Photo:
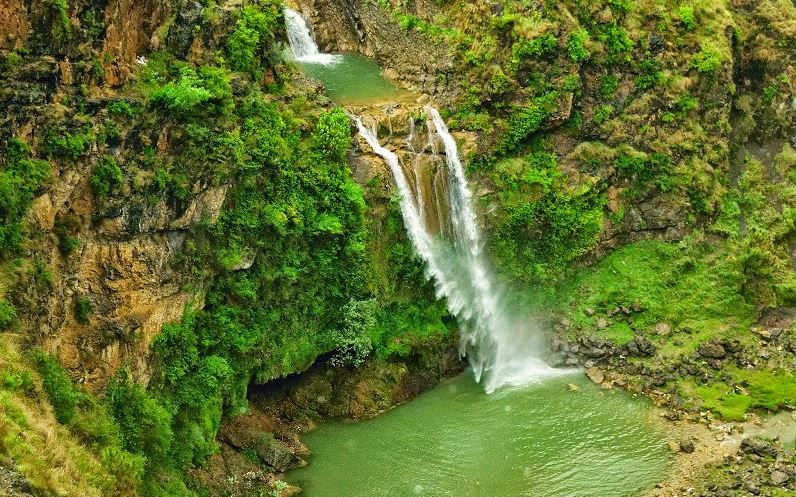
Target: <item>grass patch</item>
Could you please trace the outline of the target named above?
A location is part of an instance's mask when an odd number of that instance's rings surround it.
[[[641,310],[634,314],[634,327],[641,332],[645,332],[663,321],[673,328],[688,328],[698,336],[706,338],[720,332],[746,331],[755,319],[755,309],[741,296],[739,275],[725,254],[706,244],[677,245],[654,241],[643,241],[626,246],[614,252],[593,266],[580,270],[556,285],[534,290],[529,299],[543,310],[565,315],[577,326],[587,329],[596,329],[597,320],[619,305],[634,305]],[[630,338],[632,331],[628,326],[615,324],[599,333],[620,341]],[[594,316],[587,316],[587,308],[595,311]]]

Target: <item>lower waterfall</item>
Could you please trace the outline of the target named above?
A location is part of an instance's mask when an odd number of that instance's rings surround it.
[[[484,254],[484,243],[473,202],[455,140],[436,108],[428,107],[427,112],[431,118],[428,123],[428,148],[436,152],[436,143],[441,142],[444,149],[445,174],[444,188],[434,187],[438,183],[417,167],[409,169],[410,179],[398,155],[380,144],[375,127],[367,127],[359,117],[355,118],[359,133],[369,145],[388,165],[400,194],[400,208],[409,237],[417,253],[425,262],[427,277],[433,281],[438,298],[446,298],[449,310],[459,321],[462,336],[460,353],[467,357],[478,381],[483,383],[486,391],[491,392],[504,385],[524,385],[543,377],[564,372],[550,367],[540,359],[541,337],[532,324],[516,318],[507,305],[503,288],[491,270]],[[411,142],[416,132],[412,126]],[[436,184],[425,187],[431,180]]]

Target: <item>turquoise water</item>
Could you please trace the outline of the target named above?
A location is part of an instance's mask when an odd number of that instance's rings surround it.
[[[364,105],[368,104],[393,101],[407,94],[383,76],[381,69],[374,61],[356,54],[340,54],[335,56],[340,60],[336,64],[323,64],[299,62],[299,65],[305,73],[323,82],[329,98],[341,105]]]
[[[290,483],[302,487],[304,497],[391,497],[414,496],[437,497],[626,497],[641,495],[664,477],[670,458],[665,439],[649,419],[648,404],[619,391],[599,389],[578,375],[548,379],[541,384],[521,389],[505,390],[488,395],[467,374],[440,386],[409,403],[372,420],[356,423],[339,422],[324,424],[303,439],[313,452],[308,466],[287,474]],[[570,391],[569,383],[578,384],[578,391]]]

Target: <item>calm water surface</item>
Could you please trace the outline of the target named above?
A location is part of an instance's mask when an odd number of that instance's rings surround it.
[[[374,61],[356,54],[340,54],[335,56],[339,62],[332,64],[326,64],[299,62],[300,66],[305,73],[323,82],[329,97],[338,104],[345,105],[364,105],[374,103],[395,101],[407,93],[382,76],[382,69]]]
[[[505,390],[489,395],[467,374],[441,385],[411,402],[372,420],[358,423],[327,423],[303,438],[313,453],[309,465],[288,474],[289,482],[304,488],[304,497],[603,497],[625,497],[642,495],[664,477],[671,461],[664,436],[649,420],[647,403],[619,391],[600,390],[579,375],[547,379],[543,383],[521,389]],[[572,392],[568,383],[576,383],[580,390]]]

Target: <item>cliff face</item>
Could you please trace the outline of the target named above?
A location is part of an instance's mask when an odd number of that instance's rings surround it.
[[[195,183],[183,200],[147,197],[128,188],[117,190],[111,198],[97,198],[91,184],[92,173],[104,156],[123,163],[150,145],[164,152],[170,147],[169,123],[160,123],[142,132],[131,128],[129,120],[111,115],[105,106],[121,96],[112,89],[129,81],[138,59],[165,45],[163,25],[176,8],[168,1],[135,2],[121,0],[89,4],[71,2],[67,11],[56,11],[56,4],[12,2],[3,12],[4,49],[26,47],[25,51],[8,52],[0,106],[7,110],[2,117],[3,141],[15,135],[51,161],[52,177],[29,211],[29,226],[35,237],[29,251],[36,263],[47,267],[48,283],[37,284],[29,272],[20,274],[14,298],[26,312],[26,325],[34,341],[58,356],[79,382],[101,389],[120,366],[129,365],[136,379],[147,383],[149,345],[164,323],[179,320],[188,304],[202,306],[201,289],[184,290],[193,278],[172,268],[174,256],[182,251],[187,232],[202,219],[216,220],[224,202],[227,186]],[[75,306],[84,306],[89,311],[77,321]],[[65,253],[64,243],[75,243],[78,247]],[[106,140],[91,140],[98,135]]]

